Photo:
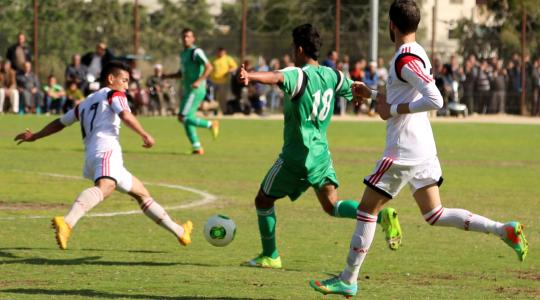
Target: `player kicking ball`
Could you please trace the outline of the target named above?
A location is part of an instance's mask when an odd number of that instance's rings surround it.
[[[350,297],[357,294],[357,283],[359,271],[374,237],[376,215],[387,202],[396,196],[403,187],[408,184],[426,222],[431,225],[453,227],[464,230],[491,233],[499,237],[516,252],[520,262],[525,259],[528,249],[522,225],[518,222],[500,223],[462,209],[442,207],[438,188],[442,182],[442,173],[427,112],[442,108],[443,100],[430,73],[431,65],[425,50],[416,41],[416,32],[420,18],[420,10],[413,0],[397,0],[390,6],[390,36],[395,45],[396,52],[391,63],[389,79],[386,87],[387,95],[378,95],[378,111],[382,119],[387,120],[387,132],[386,147],[382,159],[378,161],[373,173],[364,179],[366,188],[358,209],[358,219],[356,229],[352,237],[346,267],[340,275],[323,281],[312,280],[310,284],[315,290],[324,294],[338,294]],[[357,93],[367,97],[373,92],[364,85],[357,85]]]
[[[103,200],[110,196],[115,189],[127,193],[137,200],[144,214],[161,226],[174,234],[182,245],[186,246],[191,243],[192,222],[188,221],[182,225],[175,223],[161,206],[155,201],[142,183],[123,166],[122,150],[119,141],[120,121],[142,137],[144,148],[151,148],[155,142],[151,135],[146,132],[131,112],[124,92],[127,88],[131,69],[122,62],[109,62],[102,71],[100,78],[103,88],[87,97],[83,102],[58,119],[54,120],[38,132],[34,133],[28,129],[14,138],[20,144],[24,142],[32,142],[58,132],[78,121],[80,122],[86,157],[83,176],[94,181],[95,186],[82,191],[76,199],[71,209],[65,217],[59,216],[53,218],[52,223],[60,249],[65,250],[72,230],[80,218]]]
[[[327,141],[327,130],[333,113],[335,97],[342,96],[350,101],[353,97],[351,88],[353,83],[339,71],[319,65],[317,61],[321,44],[319,32],[311,24],[305,24],[295,28],[292,33],[295,52],[295,62],[297,67],[290,67],[274,72],[256,72],[248,73],[243,66],[238,79],[246,85],[250,82],[256,82],[264,84],[276,84],[285,92],[284,113],[284,144],[280,155],[263,180],[255,200],[256,211],[263,251],[260,255],[244,264],[248,266],[271,268],[281,268],[282,264],[276,245],[276,214],[274,208],[275,201],[287,196],[293,201],[299,198],[309,187],[313,187],[322,207],[327,214],[334,217],[357,218],[358,200],[338,200],[337,188],[339,185],[333,165]],[[401,231],[395,210],[386,208],[381,215],[381,224],[392,249],[397,249],[401,241]]]

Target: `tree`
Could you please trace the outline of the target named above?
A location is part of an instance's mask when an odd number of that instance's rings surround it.
[[[509,57],[515,53],[520,53],[521,49],[521,15],[524,8],[528,16],[526,25],[527,31],[527,48],[530,53],[538,53],[539,49],[540,30],[540,9],[536,0],[488,0],[482,12],[491,17],[487,24],[478,24],[468,19],[464,19],[460,20],[456,29],[456,34],[459,38],[460,42],[460,50],[464,55],[475,54],[485,58],[494,55],[504,57]]]

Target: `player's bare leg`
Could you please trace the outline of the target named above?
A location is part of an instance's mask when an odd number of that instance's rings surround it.
[[[184,224],[180,225],[173,221],[161,205],[160,205],[153,199],[148,191],[141,181],[133,175],[132,177],[132,187],[128,194],[137,200],[144,214],[162,227],[174,234],[182,245],[186,246],[191,243],[191,233],[193,229],[193,225],[191,221],[187,220]]]
[[[52,218],[52,225],[55,230],[55,237],[60,249],[64,250],[67,249],[67,243],[72,230],[80,218],[106,198],[115,190],[116,184],[113,180],[106,178],[97,179],[95,186],[82,191],[76,199],[67,215],[65,217],[59,216]]]
[[[341,217],[355,219],[357,218],[357,211],[359,203],[357,200],[339,200],[337,189],[334,184],[329,183],[315,190],[318,199],[323,209],[328,215],[336,217]],[[402,232],[396,210],[392,208],[384,208],[377,214],[377,221],[381,226],[385,235],[385,239],[388,245],[391,250],[396,250],[400,247],[402,238]]]
[[[314,289],[324,294],[340,294],[346,296],[354,296],[357,292],[357,285],[358,273],[372,242],[375,232],[376,226],[377,214],[390,199],[374,190],[367,186],[358,208],[357,219],[357,225],[351,241],[350,249],[347,261],[347,266],[339,277],[335,277],[322,281],[311,280],[310,284]]]
[[[519,259],[523,261],[528,251],[528,245],[523,232],[523,225],[518,222],[509,222],[504,224],[470,212],[464,209],[450,208],[443,207],[441,203],[438,186],[434,184],[418,190],[414,193],[414,197],[427,223],[436,226],[444,226],[453,227],[464,230],[495,234],[505,241],[517,254]]]
[[[245,266],[269,268],[281,268],[282,266],[280,257],[277,249],[275,233],[276,225],[276,217],[274,207],[274,202],[278,199],[265,195],[263,191],[260,189],[255,199],[255,203],[262,246],[263,250],[261,254],[254,258],[244,263]]]

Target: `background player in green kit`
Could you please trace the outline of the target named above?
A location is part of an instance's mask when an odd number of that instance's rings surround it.
[[[317,61],[321,44],[320,36],[316,28],[308,23],[295,28],[292,33],[295,52],[295,67],[289,67],[276,72],[255,72],[249,73],[242,67],[239,80],[246,85],[251,81],[267,84],[277,84],[286,95],[284,105],[284,144],[280,155],[263,180],[255,200],[263,251],[259,256],[246,262],[246,266],[276,268],[281,268],[281,260],[276,245],[275,231],[276,223],[274,204],[276,200],[287,196],[294,201],[309,187],[313,187],[324,211],[332,216],[339,217],[356,218],[358,203],[355,199],[338,201],[337,188],[339,184],[336,176],[328,146],[326,133],[333,111],[336,94],[350,101],[353,97],[351,88],[354,83],[339,71],[319,65]],[[389,209],[379,215],[391,249],[397,249],[401,241],[401,231],[395,210]]]
[[[163,75],[163,78],[182,78],[182,98],[180,104],[180,109],[178,115],[178,120],[184,125],[187,136],[192,145],[192,154],[205,154],[196,131],[196,127],[208,128],[211,129],[214,140],[219,135],[219,124],[217,120],[211,121],[197,117],[196,113],[206,94],[206,79],[211,72],[213,67],[207,58],[203,50],[195,46],[195,37],[194,33],[191,29],[187,28],[182,31],[182,39],[184,50],[180,53],[181,69],[175,74]]]

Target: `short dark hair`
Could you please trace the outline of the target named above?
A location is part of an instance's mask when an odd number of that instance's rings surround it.
[[[320,49],[322,45],[322,43],[319,32],[315,27],[310,24],[304,24],[294,28],[292,34],[293,42],[296,47],[302,47],[304,51],[305,55],[315,60],[319,58]]]
[[[192,32],[194,36],[194,33],[192,29],[190,28],[184,28],[182,31],[182,36],[189,32]]]
[[[107,84],[107,77],[111,74],[115,75],[114,76],[118,75],[120,71],[125,71],[131,74],[131,67],[125,63],[120,61],[110,61],[105,65],[100,74],[100,82],[102,86],[106,86]]]
[[[389,17],[392,22],[397,28],[401,33],[406,34],[412,33],[416,31],[421,18],[421,14],[419,8],[414,0],[395,0],[392,4],[389,11]]]

